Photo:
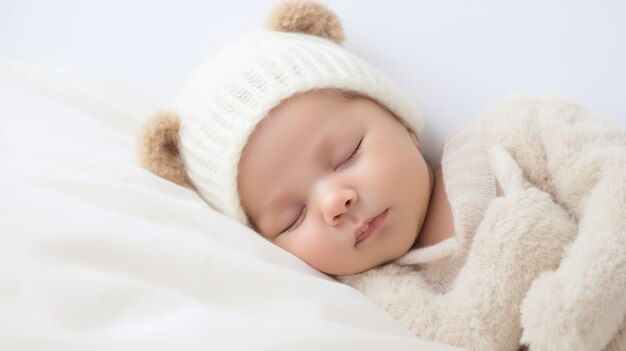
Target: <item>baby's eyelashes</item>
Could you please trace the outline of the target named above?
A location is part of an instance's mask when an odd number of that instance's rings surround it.
[[[354,150],[346,160],[336,168],[334,169],[337,170],[350,166],[353,162],[358,156],[360,152],[362,143],[363,142],[363,138],[362,137]]]
[[[280,232],[277,236],[294,230],[295,229],[302,223],[306,214],[306,206],[304,206],[300,212],[298,216],[290,226]]]

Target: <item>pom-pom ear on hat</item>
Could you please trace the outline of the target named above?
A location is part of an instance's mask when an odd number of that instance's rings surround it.
[[[337,16],[330,10],[322,4],[314,1],[296,0],[288,0],[279,4],[268,14],[267,27],[272,30],[286,32],[296,32],[308,34],[328,39],[338,44],[342,44],[344,40],[344,35],[341,22]]]
[[[191,185],[185,169],[179,150],[179,139],[180,119],[176,113],[168,112],[159,112],[153,117],[145,122],[139,140],[139,158],[143,166],[157,175],[180,185]]]

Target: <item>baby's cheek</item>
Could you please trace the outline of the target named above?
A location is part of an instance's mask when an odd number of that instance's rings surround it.
[[[366,158],[364,157],[361,163],[355,169],[355,174],[357,174],[358,183],[357,183],[359,194],[363,196],[367,195],[364,200],[367,199],[377,202],[383,201],[389,191],[390,184],[394,183],[394,178],[397,170],[389,168],[389,160],[382,157],[376,157],[377,153]]]
[[[312,224],[305,227],[299,228],[302,230],[287,234],[293,236],[289,243],[289,251],[304,261],[308,264],[321,271],[326,272],[332,271],[343,265],[348,253],[344,248],[347,247],[346,243],[342,243],[342,239],[338,233],[330,233],[327,228],[317,225]]]

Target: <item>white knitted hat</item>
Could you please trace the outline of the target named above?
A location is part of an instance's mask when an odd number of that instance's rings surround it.
[[[294,94],[315,89],[333,88],[352,91],[368,96],[387,108],[409,125],[418,133],[421,129],[421,121],[406,97],[376,69],[330,40],[308,34],[271,31],[260,31],[251,35],[239,43],[223,51],[220,55],[200,69],[190,78],[176,100],[175,109],[180,119],[178,146],[186,172],[187,179],[213,208],[247,225],[248,221],[241,204],[237,184],[238,166],[242,151],[254,129],[270,110]]]

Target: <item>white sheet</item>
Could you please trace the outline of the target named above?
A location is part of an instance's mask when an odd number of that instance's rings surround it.
[[[156,177],[139,166],[136,160],[136,134],[142,120],[160,105],[138,91],[101,76],[64,71],[38,71],[25,66],[2,62],[0,70],[0,341],[0,350],[149,350],[161,349],[266,350],[381,350],[452,350],[446,346],[420,341],[363,296],[316,271],[288,253],[283,252],[244,227],[210,209],[194,192]]]

